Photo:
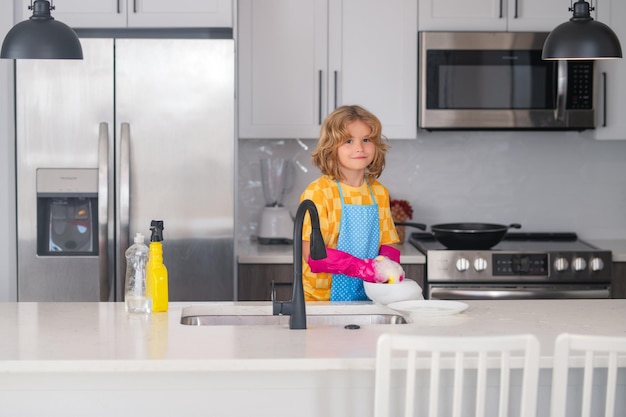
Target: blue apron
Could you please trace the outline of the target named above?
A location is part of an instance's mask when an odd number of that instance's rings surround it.
[[[369,205],[361,205],[345,204],[341,186],[337,180],[342,207],[342,211],[340,223],[340,230],[336,249],[343,251],[362,259],[373,259],[378,255],[380,238],[380,227],[378,207],[371,188],[368,183],[369,189],[373,204]],[[342,274],[334,274],[332,278],[330,301],[368,301],[369,299],[365,293],[362,279],[347,276]]]

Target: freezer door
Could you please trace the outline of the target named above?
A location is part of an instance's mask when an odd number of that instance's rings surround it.
[[[113,40],[87,39],[81,41],[85,60],[16,60],[16,111],[17,207],[18,301],[107,301],[113,298],[113,268],[112,247],[113,228],[86,226],[83,209],[89,208],[89,220],[105,221],[114,208],[106,206],[108,200],[114,197],[106,187],[108,180],[98,181],[98,168],[112,165],[112,155],[107,155],[107,149],[113,145]],[[75,236],[88,233],[96,239],[87,251],[83,243],[70,250],[77,241],[65,227],[74,227]],[[107,132],[101,129],[101,121],[111,127]],[[88,183],[87,187],[75,185],[84,180]],[[40,245],[38,255],[38,229]],[[104,143],[99,144],[99,135]],[[56,244],[62,241],[66,246]]]
[[[122,293],[125,264],[124,252],[136,231],[148,236],[151,219],[164,220],[164,261],[169,271],[169,292],[171,301],[203,300],[232,300],[234,292],[234,99],[234,41],[218,39],[116,39],[116,96],[117,218],[116,228],[119,239],[117,262],[118,279],[117,294]]]

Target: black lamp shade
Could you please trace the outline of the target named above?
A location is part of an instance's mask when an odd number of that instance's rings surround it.
[[[544,43],[542,55],[542,59],[599,59],[622,58],[622,52],[619,40],[614,32],[606,25],[598,21],[578,22],[568,21],[558,26],[549,34]]]
[[[542,54],[542,60],[573,60],[577,59],[584,60],[622,58],[622,51],[618,37],[609,26],[594,20],[590,16],[590,7],[586,1],[580,0],[574,3],[574,15],[570,20],[558,26],[549,34],[544,43]]]
[[[83,59],[82,48],[78,37],[74,31],[67,25],[54,19],[50,14],[50,2],[41,0],[36,0],[33,7],[34,11],[29,20],[18,23],[8,32],[3,42],[0,54],[0,58],[19,59]]]

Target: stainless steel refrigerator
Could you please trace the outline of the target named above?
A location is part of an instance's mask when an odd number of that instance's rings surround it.
[[[16,60],[16,116],[18,301],[123,301],[125,266],[124,253],[136,232],[144,233],[148,244],[151,219],[164,220],[164,260],[169,272],[170,301],[232,300],[234,292],[234,96],[234,41],[229,39],[107,39],[83,38],[81,42],[85,53],[82,61]]]

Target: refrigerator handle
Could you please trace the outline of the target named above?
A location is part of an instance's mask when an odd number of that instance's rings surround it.
[[[107,123],[103,122],[99,123],[98,148],[98,231],[99,275],[100,297],[100,301],[109,301],[111,282],[109,282],[108,235],[108,187],[109,171],[108,167],[109,151],[109,132]]]
[[[118,188],[119,190],[119,207],[118,211],[120,232],[118,236],[120,253],[119,258],[121,262],[119,262],[120,269],[118,277],[125,277],[125,252],[129,245],[130,199],[130,123],[121,123],[120,148],[120,172]]]

